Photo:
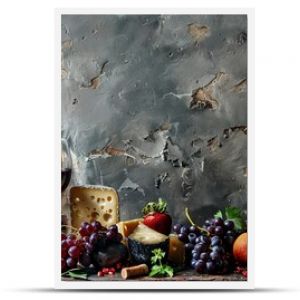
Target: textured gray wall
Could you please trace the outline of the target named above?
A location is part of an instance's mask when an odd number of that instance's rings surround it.
[[[247,204],[247,17],[243,15],[106,15],[63,15],[62,23],[62,135],[67,138],[71,148],[74,168],[71,184],[102,184],[115,187],[119,193],[122,219],[140,216],[140,211],[144,203],[160,196],[168,200],[169,209],[175,220],[184,220],[183,207],[189,207],[194,218],[199,222],[216,210],[230,204],[239,206],[246,210]]]

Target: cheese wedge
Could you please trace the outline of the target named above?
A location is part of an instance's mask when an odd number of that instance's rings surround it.
[[[168,239],[168,236],[164,235],[143,224],[139,224],[135,229],[133,232],[129,237],[129,239],[136,241],[143,245],[149,245],[158,244],[164,242]]]
[[[134,219],[118,222],[120,223],[117,223],[119,233],[121,233],[122,234],[124,238],[126,238],[134,231],[138,224],[143,222],[143,218],[137,218],[139,219]]]
[[[184,265],[185,261],[185,247],[183,242],[181,242],[175,234],[170,234],[169,237],[168,256],[168,260],[179,266],[180,266]],[[120,232],[123,236],[123,241],[127,246],[127,240],[128,236],[132,234],[138,226],[140,224],[143,222],[143,218],[138,218],[140,219],[134,219],[123,221],[117,223],[119,234]],[[140,227],[142,226],[143,229],[143,223]],[[144,233],[141,235],[145,235]]]
[[[114,224],[118,223],[119,219],[119,204],[117,192],[113,188],[109,187],[101,186],[75,186],[70,189],[69,199],[70,197],[71,219],[71,225],[76,228],[79,228],[81,223],[85,221],[92,222],[96,220],[100,222],[103,226],[107,227]]]
[[[160,248],[163,252],[168,253],[168,247],[169,243],[168,236],[160,233],[141,223],[135,229],[132,234],[128,235],[128,247],[131,258],[133,262],[139,264],[144,263],[151,266],[151,258],[153,255],[152,251],[157,248]],[[166,260],[166,256],[162,259]]]
[[[185,260],[185,247],[183,242],[181,242],[175,234],[170,234],[169,237],[168,259],[168,260],[180,266],[184,264]]]

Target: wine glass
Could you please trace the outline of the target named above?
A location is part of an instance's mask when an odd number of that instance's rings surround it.
[[[72,164],[71,157],[68,144],[66,140],[62,138],[61,141],[61,191],[63,192],[68,187],[71,177]]]

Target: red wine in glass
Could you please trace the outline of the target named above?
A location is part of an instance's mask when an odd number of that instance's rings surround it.
[[[71,169],[69,168],[65,168],[67,169],[62,169],[61,172],[61,190],[62,192],[66,189],[69,184],[71,177]]]
[[[71,173],[72,167],[71,157],[68,144],[66,140],[65,139],[61,139],[61,190],[63,193],[68,186],[70,182],[71,177]]]

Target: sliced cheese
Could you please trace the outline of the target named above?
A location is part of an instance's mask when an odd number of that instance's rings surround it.
[[[167,236],[156,231],[141,223],[136,227],[132,234],[131,234],[127,237],[138,242],[144,245],[149,245],[162,243],[168,239],[168,236]]]
[[[185,247],[183,242],[181,242],[175,234],[170,234],[169,237],[169,245],[168,256],[168,260],[176,264],[177,265],[183,265],[185,261]]]
[[[71,224],[74,228],[79,228],[81,223],[84,221],[91,222],[96,220],[100,222],[103,226],[107,227],[111,225],[116,224],[119,220],[119,208],[118,197],[117,193],[114,189],[110,187],[100,186],[75,186],[70,189],[70,192]]]
[[[134,231],[138,224],[143,222],[143,218],[138,218],[140,219],[134,219],[123,221],[122,221],[117,224],[119,233],[121,233],[122,234],[124,238],[126,238]]]

